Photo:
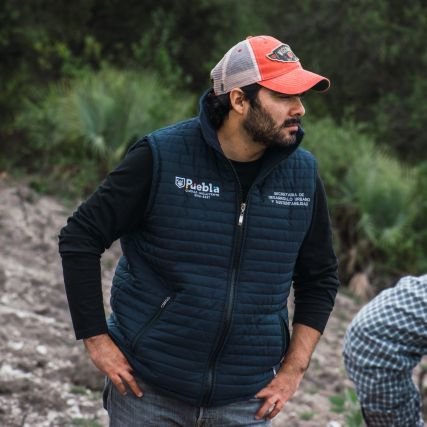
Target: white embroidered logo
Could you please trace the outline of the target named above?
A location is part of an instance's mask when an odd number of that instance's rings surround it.
[[[179,177],[175,177],[175,185],[179,188],[183,188],[185,185],[185,178]]]
[[[308,207],[309,203],[311,202],[311,198],[305,196],[305,193],[281,192],[275,192],[268,197],[274,205],[275,204],[289,206],[301,206]]]
[[[211,183],[207,183],[203,181],[200,183],[195,182],[189,178],[175,176],[175,185],[180,189],[184,189],[186,193],[191,193],[197,198],[209,199],[212,197],[220,197],[220,187]]]

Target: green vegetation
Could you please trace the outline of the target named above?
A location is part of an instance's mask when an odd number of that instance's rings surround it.
[[[75,418],[73,419],[72,420],[72,426],[79,427],[102,427],[102,424],[101,424],[95,419]]]
[[[345,416],[346,423],[346,427],[361,427],[364,425],[363,418],[360,407],[358,402],[356,393],[353,389],[347,388],[342,394],[338,394],[330,397],[331,409],[334,412],[342,414]]]
[[[426,234],[421,226],[421,217],[425,218],[427,214],[425,198],[425,189],[421,183],[425,174],[425,168],[410,167],[400,162],[383,148],[379,147],[363,127],[352,122],[337,126],[330,118],[317,121],[307,126],[304,145],[314,153],[318,160],[320,173],[324,181],[329,198],[332,220],[336,230],[337,246],[342,277],[347,281],[357,271],[363,271],[375,277],[382,277],[383,284],[389,282],[391,277],[407,272],[421,272],[427,270],[427,264],[425,256]]]
[[[308,410],[299,414],[300,419],[304,421],[308,421],[312,419],[314,415],[314,412],[310,410]]]
[[[190,115],[194,107],[194,100],[191,95],[173,91],[163,85],[151,74],[117,70],[105,67],[101,71],[88,73],[83,76],[59,84],[54,83],[49,86],[34,99],[26,101],[15,120],[15,129],[26,134],[27,140],[24,145],[16,147],[16,164],[20,166],[26,164],[31,166],[30,171],[36,173],[30,184],[36,189],[75,197],[87,192],[109,172],[120,160],[132,144],[151,130],[167,125]],[[51,178],[48,183],[43,177],[47,175]]]
[[[70,393],[80,395],[84,395],[88,394],[88,390],[87,388],[83,386],[78,386],[76,385],[72,387],[71,386]]]
[[[275,0],[262,4],[253,0],[242,2],[225,0],[139,1],[76,0],[68,3],[39,0],[4,0],[0,9],[0,170],[26,179],[34,189],[74,200],[88,195],[123,156],[134,141],[148,132],[196,113],[196,99],[209,84],[209,70],[229,47],[250,34],[270,34],[290,44],[306,68],[315,70],[331,78],[332,87],[328,95],[307,95],[306,146],[316,155],[328,194],[343,282],[347,283],[355,273],[366,273],[372,283],[381,288],[403,274],[422,274],[427,270],[427,162],[424,151],[424,124],[427,113],[427,84],[424,76],[427,62],[423,41],[427,39],[427,5],[421,0],[408,3],[395,0],[322,1],[304,0],[291,5]]]

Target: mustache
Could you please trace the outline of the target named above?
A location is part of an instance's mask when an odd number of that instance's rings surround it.
[[[301,120],[300,118],[291,118],[293,119],[289,119],[285,120],[282,126],[285,127],[294,126],[296,125],[301,126],[302,121]]]

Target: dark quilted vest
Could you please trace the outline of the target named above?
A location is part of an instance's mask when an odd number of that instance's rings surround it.
[[[230,162],[221,153],[215,132],[210,126],[202,113],[200,117],[157,131],[148,137],[154,160],[154,173],[149,208],[145,215],[144,228],[121,239],[123,254],[114,276],[111,300],[112,314],[109,320],[110,333],[128,358],[137,375],[164,393],[198,406],[220,405],[251,398],[272,379],[289,344],[287,302],[293,270],[300,247],[310,226],[316,178],[315,160],[308,152],[298,149],[290,154],[279,150],[266,158],[262,170],[250,191],[241,225],[241,204],[238,180]]]

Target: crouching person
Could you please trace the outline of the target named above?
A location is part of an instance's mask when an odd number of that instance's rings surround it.
[[[361,404],[364,418],[368,427],[424,427],[421,411],[421,395],[412,380],[412,371],[419,362],[423,355],[427,355],[427,275],[419,277],[403,277],[394,288],[385,290],[364,307],[352,321],[346,333],[344,347],[344,361],[348,376],[355,384],[358,398]]]

